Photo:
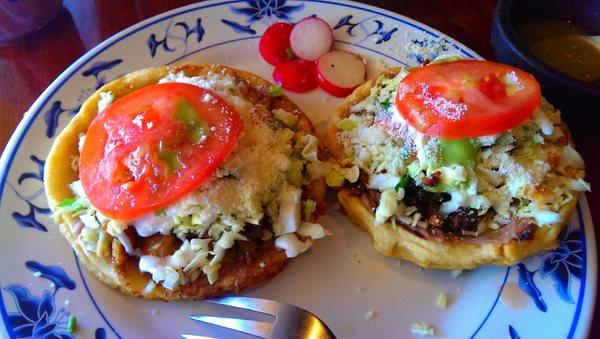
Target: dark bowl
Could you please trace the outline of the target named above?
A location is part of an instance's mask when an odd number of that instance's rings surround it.
[[[492,42],[496,58],[500,62],[516,66],[534,75],[541,85],[543,94],[554,106],[562,110],[566,120],[589,120],[600,121],[600,82],[585,82],[574,78],[549,66],[530,52],[524,42],[518,35],[515,28],[521,23],[537,19],[552,19],[569,20],[586,28],[595,34],[600,34],[600,0],[499,0],[494,15],[492,25]]]

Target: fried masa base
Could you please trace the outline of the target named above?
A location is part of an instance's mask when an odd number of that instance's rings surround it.
[[[358,196],[353,195],[349,189],[344,188],[339,191],[337,196],[344,212],[352,222],[370,233],[373,239],[375,249],[386,256],[406,260],[425,268],[446,269],[471,269],[481,265],[500,265],[509,266],[517,263],[534,254],[555,248],[559,245],[557,238],[561,230],[565,227],[577,204],[578,192],[572,192],[574,199],[560,208],[559,212],[563,221],[558,223],[537,228],[531,240],[523,240],[513,239],[506,243],[495,242],[491,241],[478,243],[463,241],[440,241],[422,238],[401,226],[394,227],[389,222],[379,226],[374,226],[374,215]],[[382,75],[389,77],[393,77],[399,72],[400,68],[393,68],[384,71],[358,88],[348,97],[338,109],[338,116],[341,120],[349,115],[349,107],[365,99],[376,84],[376,79]],[[324,139],[324,144],[332,155],[340,161],[345,157],[343,147],[338,141],[336,136],[339,131],[336,124],[332,124],[329,129]]]
[[[84,102],[79,112],[59,135],[54,142],[46,161],[44,185],[49,206],[54,213],[54,220],[84,266],[104,283],[129,295],[146,299],[157,299],[167,301],[182,299],[203,299],[229,292],[236,292],[259,285],[279,273],[287,263],[288,259],[283,251],[276,248],[273,241],[264,242],[259,248],[256,256],[249,262],[222,263],[218,280],[210,286],[203,275],[194,281],[174,290],[169,290],[158,284],[150,293],[143,293],[151,280],[150,274],[139,272],[137,257],[130,256],[124,264],[119,266],[112,262],[110,257],[101,257],[92,252],[87,251],[77,243],[70,225],[76,221],[72,215],[57,213],[56,208],[59,203],[73,195],[68,185],[78,179],[78,172],[71,167],[71,159],[78,154],[79,133],[85,133],[97,113],[98,102],[101,92],[111,91],[116,99],[147,86],[155,84],[170,72],[183,72],[188,76],[196,76],[212,72],[228,74],[246,82],[251,89],[257,92],[266,93],[272,84],[262,78],[248,72],[217,65],[184,65],[143,69],[126,75],[103,86]],[[298,129],[307,133],[315,133],[309,120],[287,96],[274,98],[273,104],[299,115]],[[324,180],[319,180],[311,183],[306,189],[319,196],[314,198],[318,201],[324,201]],[[248,100],[256,104],[259,98],[249,95]]]

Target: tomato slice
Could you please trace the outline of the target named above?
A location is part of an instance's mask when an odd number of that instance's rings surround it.
[[[471,60],[458,61],[435,64],[412,70],[401,82],[396,95],[396,107],[405,120],[419,131],[430,136],[445,139],[462,139],[501,133],[521,123],[529,117],[541,102],[540,86],[533,76],[515,67],[487,61]]]
[[[243,130],[243,122],[239,114],[214,92],[193,85],[180,83],[166,83],[148,86],[119,99],[97,115],[88,129],[80,158],[79,174],[84,190],[93,206],[110,218],[121,220],[130,220],[165,207],[189,193],[207,180],[233,149]]]

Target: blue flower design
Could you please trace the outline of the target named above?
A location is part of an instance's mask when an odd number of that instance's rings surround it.
[[[509,334],[511,339],[520,339],[520,337],[517,332],[512,325],[509,325]]]
[[[8,183],[9,186],[20,199],[28,204],[29,208],[29,212],[25,214],[18,212],[13,212],[11,215],[16,222],[22,227],[36,229],[40,231],[47,232],[47,228],[37,220],[37,214],[43,214],[47,215],[51,213],[50,209],[45,207],[39,206],[32,202],[44,192],[43,188],[28,196],[22,195],[12,184]],[[30,156],[31,161],[37,165],[37,172],[34,171],[30,172],[25,172],[20,175],[17,182],[20,186],[26,179],[32,179],[43,183],[44,167],[45,161],[33,155]]]
[[[63,113],[68,112],[72,115],[74,115],[79,111],[80,107],[79,105],[75,107],[71,108],[63,108],[61,100],[55,100],[52,104],[48,111],[44,112],[44,120],[47,126],[46,129],[46,137],[50,138],[54,137],[59,122],[59,118]]]
[[[47,215],[51,213],[49,209],[37,206],[28,201],[26,201],[29,207],[29,211],[26,215],[18,212],[13,212],[11,215],[16,222],[22,227],[27,228],[33,228],[43,232],[47,232],[47,228],[41,223],[37,219],[37,214],[45,214]],[[37,192],[43,192],[42,190]]]
[[[115,59],[110,61],[97,61],[81,73],[82,76],[87,77],[93,77],[96,82],[93,89],[84,89],[81,93],[85,95],[80,96],[80,100],[83,101],[97,89],[103,86],[107,81],[106,77],[100,74],[111,69],[122,63],[123,59]],[[81,104],[74,107],[67,108],[63,108],[63,103],[59,100],[55,100],[50,107],[44,114],[44,120],[46,124],[46,136],[50,138],[54,137],[59,123],[59,118],[63,113],[68,112],[72,115],[75,115],[80,110]]]
[[[582,251],[581,246],[582,238],[579,230],[574,230],[569,233],[567,227],[559,234],[560,244],[556,249],[551,251],[544,256],[542,264],[539,271],[542,278],[549,276],[554,280],[556,290],[560,298],[566,302],[570,303],[574,303],[570,290],[571,282],[571,278],[581,281],[582,271]]]
[[[74,338],[67,332],[68,317],[70,313],[63,308],[57,309],[53,298],[60,288],[65,288],[69,290],[75,290],[76,284],[61,267],[45,265],[35,261],[28,261],[24,264],[28,269],[38,274],[42,278],[50,280],[54,285],[55,289],[53,293],[47,290],[45,290],[41,298],[33,295],[23,286],[18,284],[9,285],[4,288],[12,297],[18,311],[8,314],[8,320],[17,338],[32,338],[56,339]]]
[[[519,274],[519,285],[522,290],[529,295],[534,302],[536,306],[540,311],[545,312],[547,311],[547,306],[538,287],[536,285],[534,279],[534,275],[537,271],[529,271],[523,263],[519,263],[517,266],[517,270]]]
[[[17,182],[20,186],[22,182],[27,179],[35,179],[43,183],[43,179],[45,160],[43,160],[34,155],[30,155],[30,160],[36,164],[38,168],[37,169],[37,173],[35,172],[25,172],[20,175],[17,181]]]
[[[264,19],[269,23],[274,20],[279,19],[289,21],[291,20],[291,13],[302,10],[304,8],[304,4],[294,5],[286,5],[287,0],[247,0],[248,7],[231,7],[231,10],[235,13],[241,14],[246,16],[248,22],[255,22]]]
[[[191,35],[195,34],[197,43],[201,42],[204,36],[205,32],[200,18],[197,18],[194,26],[190,26],[185,22],[178,22],[173,25],[171,21],[167,25],[163,39],[158,39],[156,34],[150,34],[150,35],[147,41],[147,45],[149,49],[151,57],[155,57],[159,48],[162,47],[162,50],[169,53],[175,52],[176,48],[170,46],[169,43],[170,39],[172,40],[181,41],[184,45],[183,54],[187,53],[188,44],[188,40]],[[180,27],[183,35],[180,34],[176,35],[171,32],[172,27]]]
[[[34,261],[28,261],[24,264],[28,269],[35,273],[37,272],[42,277],[51,281],[54,285],[55,293],[61,288],[65,288],[69,290],[75,290],[76,284],[67,274],[63,268],[56,266],[44,265],[38,262]]]
[[[88,77],[91,76],[95,78],[96,82],[95,88],[96,90],[103,86],[106,82],[106,78],[100,74],[103,72],[109,70],[122,63],[123,59],[116,59],[109,61],[98,61],[94,63],[88,68],[82,72],[82,76]]]
[[[41,298],[31,295],[27,289],[21,285],[14,284],[5,287],[5,290],[10,293],[17,307],[17,312],[8,314],[8,320],[17,338],[23,338],[66,339],[74,338],[67,332],[67,321],[69,314],[64,308],[56,309],[54,302],[54,297],[52,293],[46,290]]]
[[[246,25],[242,25],[236,22],[230,20],[222,19],[221,18],[221,22],[232,28],[235,32],[240,33],[244,33],[253,35],[257,33],[256,32],[253,28],[252,30],[251,24]]]
[[[286,5],[287,1],[285,0],[249,0],[247,3],[248,7],[238,7],[230,6],[232,12],[246,16],[247,26],[234,21],[226,19],[221,19],[221,22],[229,27],[238,33],[243,33],[252,35],[256,34],[256,30],[252,28],[252,24],[258,21],[262,21],[268,25],[279,20],[292,21],[291,14],[301,10],[304,8],[304,4],[294,5]]]
[[[375,40],[375,44],[380,44],[389,41],[393,35],[398,29],[397,27],[387,30],[385,30],[383,22],[376,19],[372,19],[376,16],[369,17],[356,22],[352,22],[353,15],[347,15],[349,16],[342,17],[334,27],[333,30],[336,30],[347,26],[346,31],[348,35],[353,37],[357,34],[353,31],[357,26],[362,30],[364,37],[360,40],[355,43],[359,43],[363,41],[372,36],[380,36]],[[371,22],[375,24],[375,26],[372,30],[367,23]]]
[[[97,328],[95,332],[95,339],[106,339],[106,330],[103,328]]]

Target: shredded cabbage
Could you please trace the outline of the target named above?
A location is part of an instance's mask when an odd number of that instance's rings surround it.
[[[304,145],[304,146],[301,152],[302,157],[310,162],[320,162],[317,155],[318,149],[318,139],[314,136],[310,134],[306,134],[302,137],[301,141]]]
[[[291,185],[286,185],[282,190],[280,196],[279,219],[272,225],[276,236],[294,232],[298,229],[301,217],[301,197],[302,191],[299,189]]]
[[[275,241],[275,246],[280,249],[284,250],[288,258],[292,258],[298,255],[307,251],[311,247],[312,243],[312,239],[306,239],[304,242],[298,239],[296,235],[292,233],[288,234],[285,234],[276,238]]]
[[[375,212],[375,225],[377,226],[383,224],[387,219],[395,214],[398,208],[398,204],[396,198],[396,189],[389,189],[382,192],[380,199],[379,204]]]

